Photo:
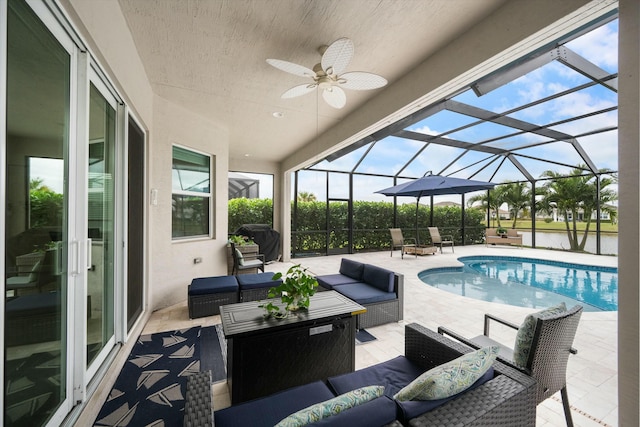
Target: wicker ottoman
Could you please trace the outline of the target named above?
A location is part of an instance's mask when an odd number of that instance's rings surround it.
[[[267,298],[268,292],[270,288],[281,284],[283,280],[272,280],[274,273],[272,272],[266,272],[262,273],[237,275],[237,280],[240,291],[240,301],[244,302],[251,301],[255,301]]]
[[[188,306],[190,318],[196,318],[220,314],[220,306],[227,304],[237,303],[239,290],[238,283],[235,276],[216,276],[218,277],[194,278],[188,288]]]

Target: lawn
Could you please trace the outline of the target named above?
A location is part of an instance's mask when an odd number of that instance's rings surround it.
[[[558,232],[566,232],[566,226],[564,222],[554,222],[536,221],[535,223],[537,232],[549,231]],[[601,231],[604,233],[618,233],[618,224],[612,224],[609,222],[601,222]],[[523,220],[516,221],[516,228],[521,229],[531,229],[531,220]],[[507,228],[512,228],[512,220],[501,220],[501,226]],[[586,227],[586,222],[577,222],[577,227],[578,231],[584,231]],[[596,231],[596,222],[591,222],[589,229],[590,233]],[[497,221],[491,221],[491,227],[497,227]],[[570,227],[573,227],[570,222]]]

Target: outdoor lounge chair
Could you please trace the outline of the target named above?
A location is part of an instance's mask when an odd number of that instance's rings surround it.
[[[416,248],[416,238],[404,238],[402,232],[400,228],[391,228],[389,229],[391,236],[391,256],[393,256],[393,252],[396,248],[400,247],[401,251],[401,257],[402,259],[405,252],[405,248],[410,247]],[[417,258],[417,253],[415,250],[414,252]],[[411,242],[413,243],[406,243]]]
[[[232,274],[236,275],[240,273],[240,271],[247,270],[252,270],[251,272],[255,271],[256,268],[264,272],[264,267],[265,263],[263,254],[251,255],[244,254],[237,250],[234,243],[231,242],[231,250],[233,258],[233,269]]]
[[[454,243],[452,235],[445,235],[441,236],[437,227],[428,227],[429,232],[431,237],[432,243],[435,246],[439,246],[442,254],[443,252],[443,246],[447,245],[451,246],[453,252]]]
[[[572,346],[583,308],[580,304],[572,308],[558,313],[545,315],[541,313],[531,316],[531,324],[535,325],[531,331],[531,342],[524,366],[520,366],[513,361],[514,350],[489,338],[489,322],[493,320],[518,331],[520,327],[509,322],[485,313],[484,334],[470,339],[466,339],[444,327],[439,327],[438,332],[444,335],[448,335],[474,348],[479,348],[490,345],[498,345],[500,349],[499,360],[532,377],[537,380],[536,404],[539,404],[560,390],[567,426],[572,427],[573,423],[568,399],[566,379],[566,372],[569,355],[578,353]],[[527,325],[527,318],[523,326]]]

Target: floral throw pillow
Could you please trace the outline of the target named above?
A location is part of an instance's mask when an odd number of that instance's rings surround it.
[[[516,337],[513,355],[513,361],[515,365],[522,368],[526,368],[535,331],[537,319],[552,315],[558,314],[566,311],[566,306],[564,302],[559,304],[526,316],[522,324],[519,328]]]
[[[499,351],[499,346],[489,346],[461,356],[456,359],[431,369],[421,375],[398,392],[394,397],[397,401],[420,400],[430,400],[443,399],[459,393],[467,389],[483,376],[492,365]]]
[[[290,415],[278,423],[275,427],[300,427],[340,413],[345,410],[370,401],[384,394],[384,386],[367,386],[343,394],[323,402],[308,407]]]

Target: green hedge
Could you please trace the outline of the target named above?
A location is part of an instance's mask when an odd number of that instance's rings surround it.
[[[318,201],[302,202],[298,201],[297,206],[297,215],[292,211],[292,252],[297,255],[314,255],[327,253],[327,243],[330,248],[347,250],[349,235],[348,229],[349,219],[348,207],[346,203],[333,203],[330,208],[328,229],[332,232],[327,233],[327,202]],[[359,252],[390,249],[390,237],[388,229],[393,227],[393,202],[354,201],[353,206],[353,252]],[[272,201],[263,199],[234,199],[229,201],[229,232],[233,232],[243,224],[272,224]],[[462,244],[460,224],[461,218],[461,207],[435,207],[432,223],[439,228],[440,234],[452,234],[457,245]],[[477,209],[465,209],[465,244],[478,243],[482,242],[485,228],[482,223],[485,212]],[[416,206],[412,204],[404,204],[397,207],[397,226],[401,228],[405,237],[416,237]],[[430,244],[428,229],[431,209],[425,205],[420,205],[418,212],[419,240],[421,244]]]

